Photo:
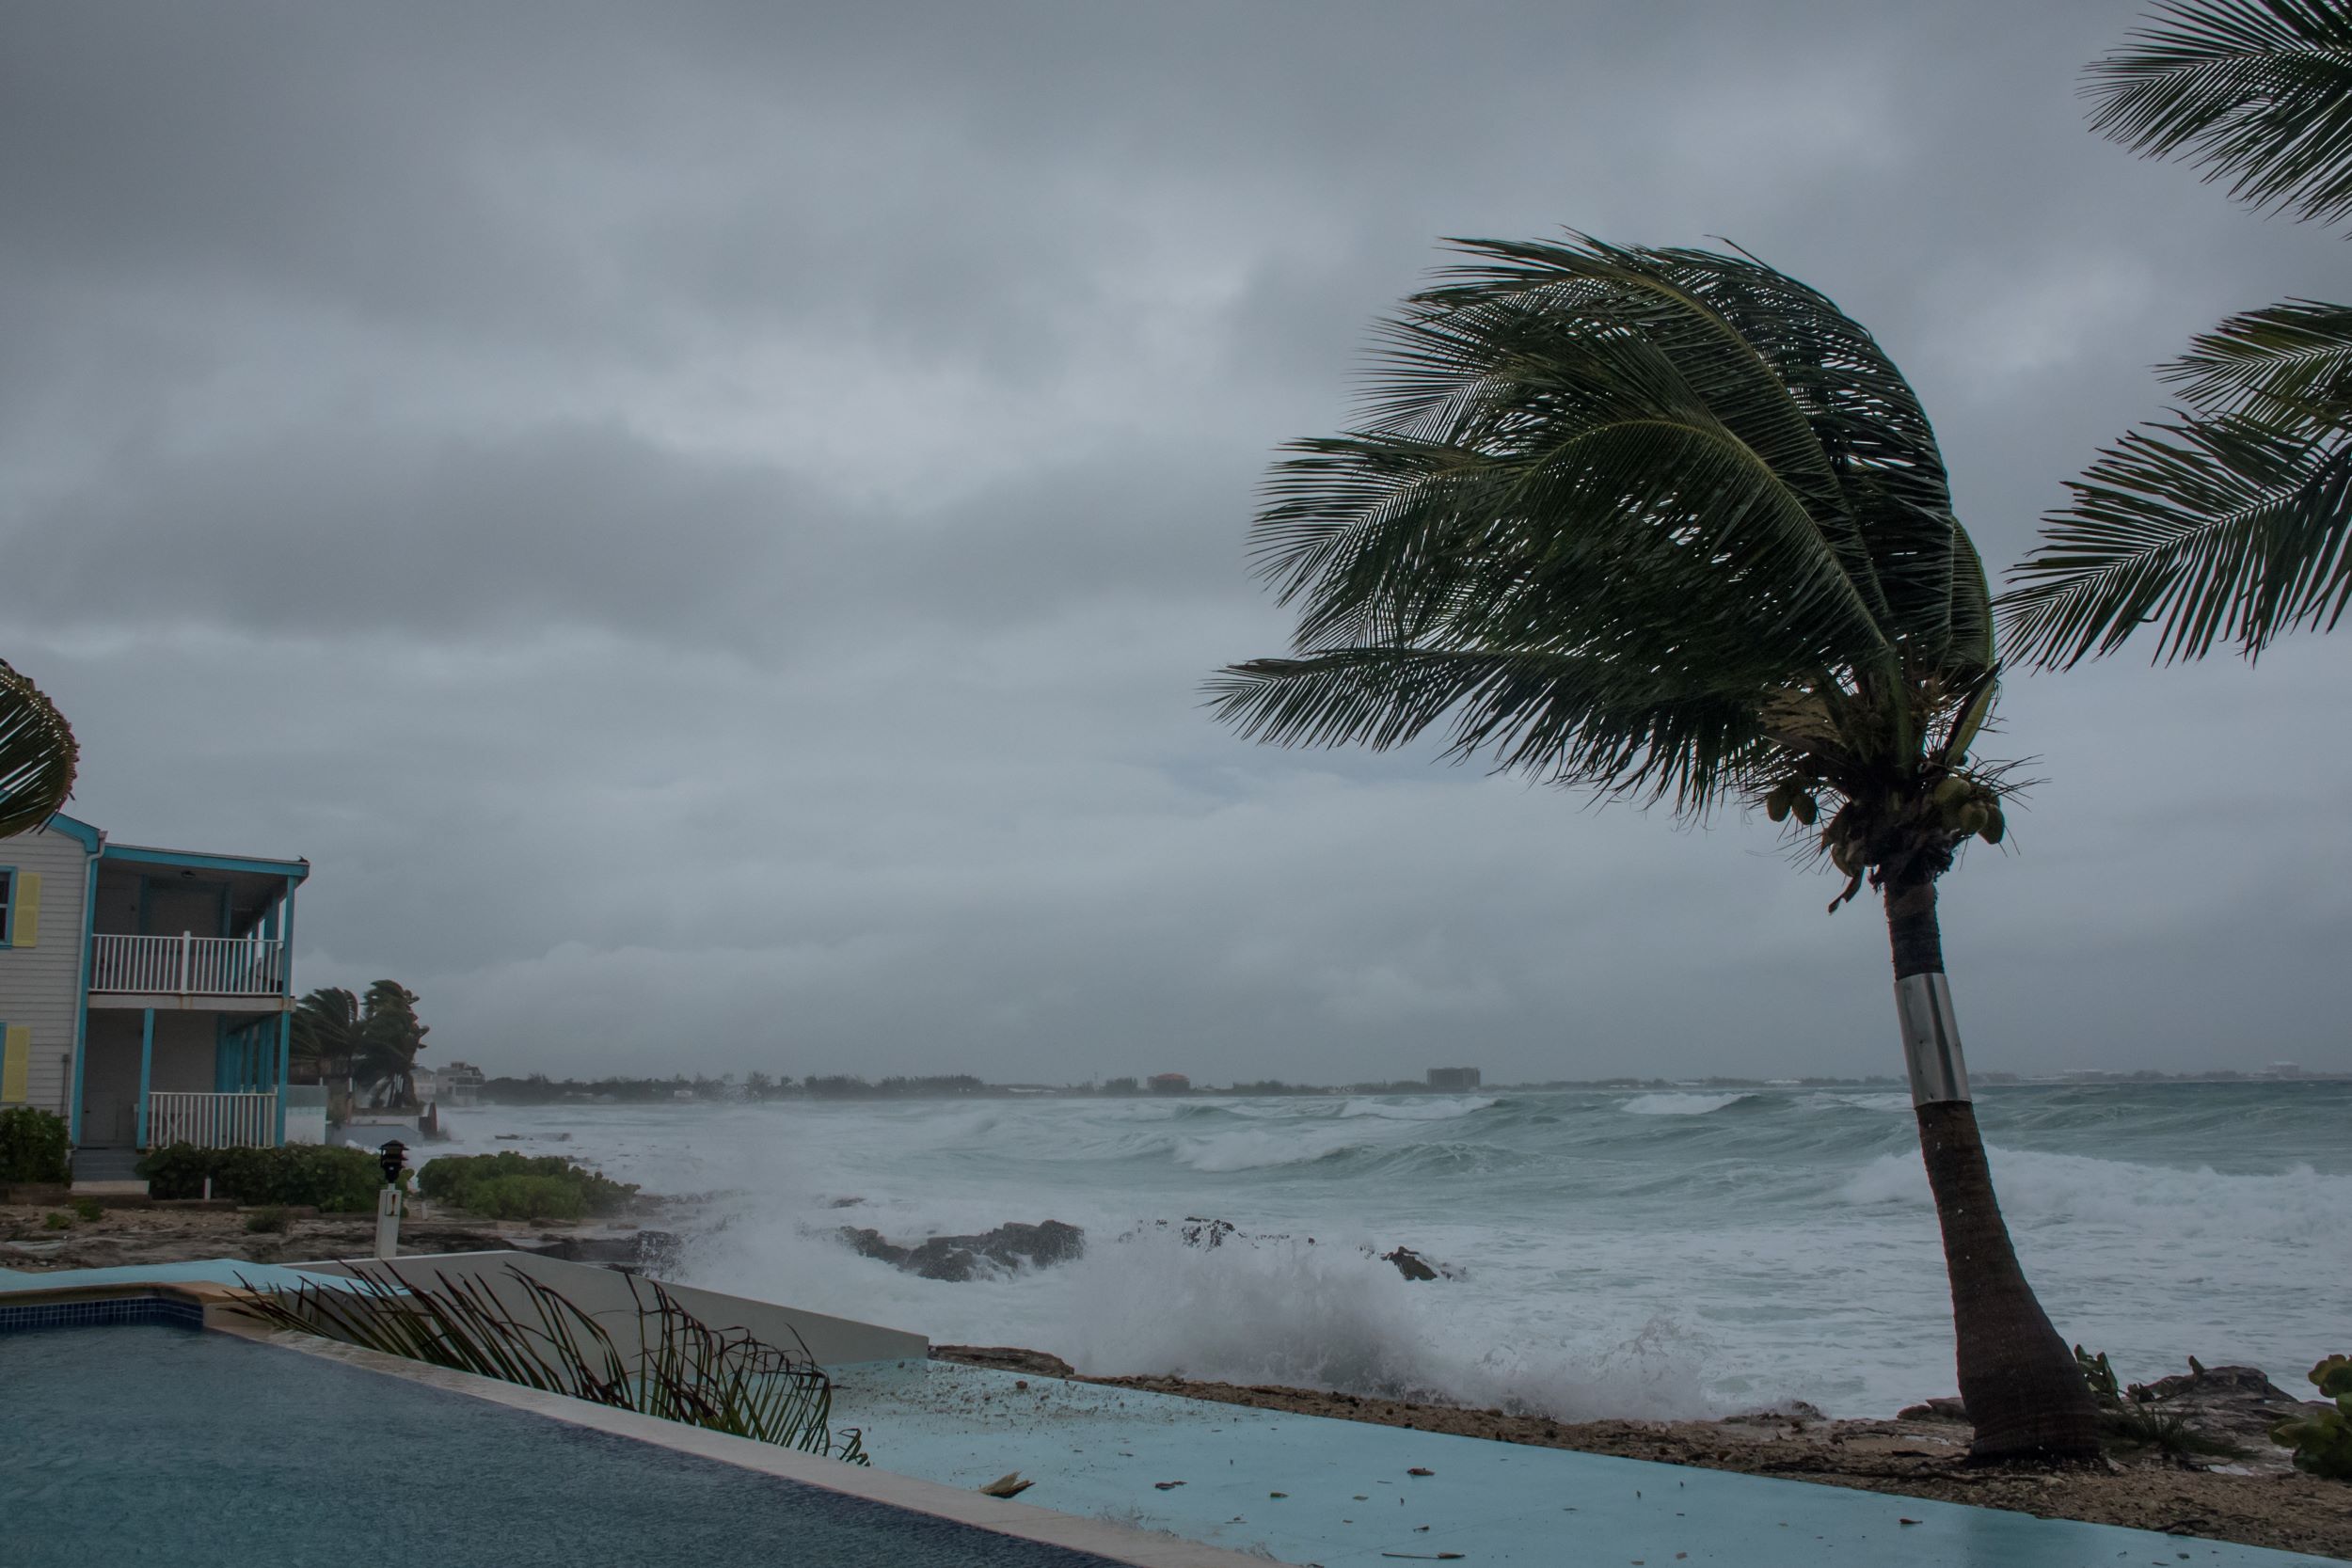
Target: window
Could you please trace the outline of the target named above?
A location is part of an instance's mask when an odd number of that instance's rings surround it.
[[[16,874],[13,868],[0,868],[0,947],[10,946],[14,942]]]

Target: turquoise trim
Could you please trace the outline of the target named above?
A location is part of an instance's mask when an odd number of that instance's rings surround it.
[[[288,861],[208,854],[108,843],[101,852],[103,859],[112,862],[213,870],[282,877],[298,883],[309,876],[310,867],[307,860]]]
[[[143,1010],[139,1088],[135,1113],[135,1147],[144,1150],[147,1147],[148,1126],[151,1078],[151,1063],[155,1012],[151,1007]]]
[[[281,1011],[278,1015],[278,1035],[276,1082],[274,1146],[282,1147],[285,1143],[285,1128],[287,1110],[285,1090],[290,1073],[290,1032],[291,1015]]]
[[[74,1037],[72,1099],[69,1120],[69,1142],[78,1148],[82,1122],[88,1016],[88,999],[94,951],[94,927],[98,860],[93,847],[87,868],[84,906],[81,918],[82,941],[79,984],[80,1002]]]
[[[81,844],[87,852],[96,855],[102,847],[104,838],[103,830],[58,812],[51,817],[46,825],[49,830],[74,839]]]
[[[279,962],[281,978],[281,995],[290,999],[294,996],[291,974],[294,953],[294,923],[295,909],[295,879],[290,879],[283,899],[281,919],[279,923],[281,942]]]

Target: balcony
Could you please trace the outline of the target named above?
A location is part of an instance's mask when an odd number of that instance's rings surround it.
[[[277,938],[111,935],[102,934],[94,938],[89,990],[94,994],[172,995],[183,997],[280,997],[286,992],[282,941]]]
[[[277,1095],[273,1092],[213,1093],[156,1092],[150,1094],[141,1147],[159,1148],[183,1143],[210,1148],[274,1147],[277,1142]]]

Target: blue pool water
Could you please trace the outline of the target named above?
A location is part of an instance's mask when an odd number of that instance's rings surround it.
[[[608,1562],[813,1568],[1099,1568],[1107,1560],[975,1528],[584,1429],[292,1352],[160,1324],[60,1329],[0,1336],[0,1560],[15,1568],[150,1562],[195,1568],[390,1560],[455,1568],[578,1568]]]

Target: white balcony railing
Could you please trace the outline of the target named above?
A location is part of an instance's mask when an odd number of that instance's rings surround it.
[[[156,1148],[183,1142],[204,1148],[268,1148],[276,1143],[276,1096],[275,1092],[245,1093],[153,1092],[150,1094],[146,1147]]]
[[[91,991],[241,996],[275,996],[284,992],[283,942],[278,939],[118,935],[96,935],[90,986]]]

